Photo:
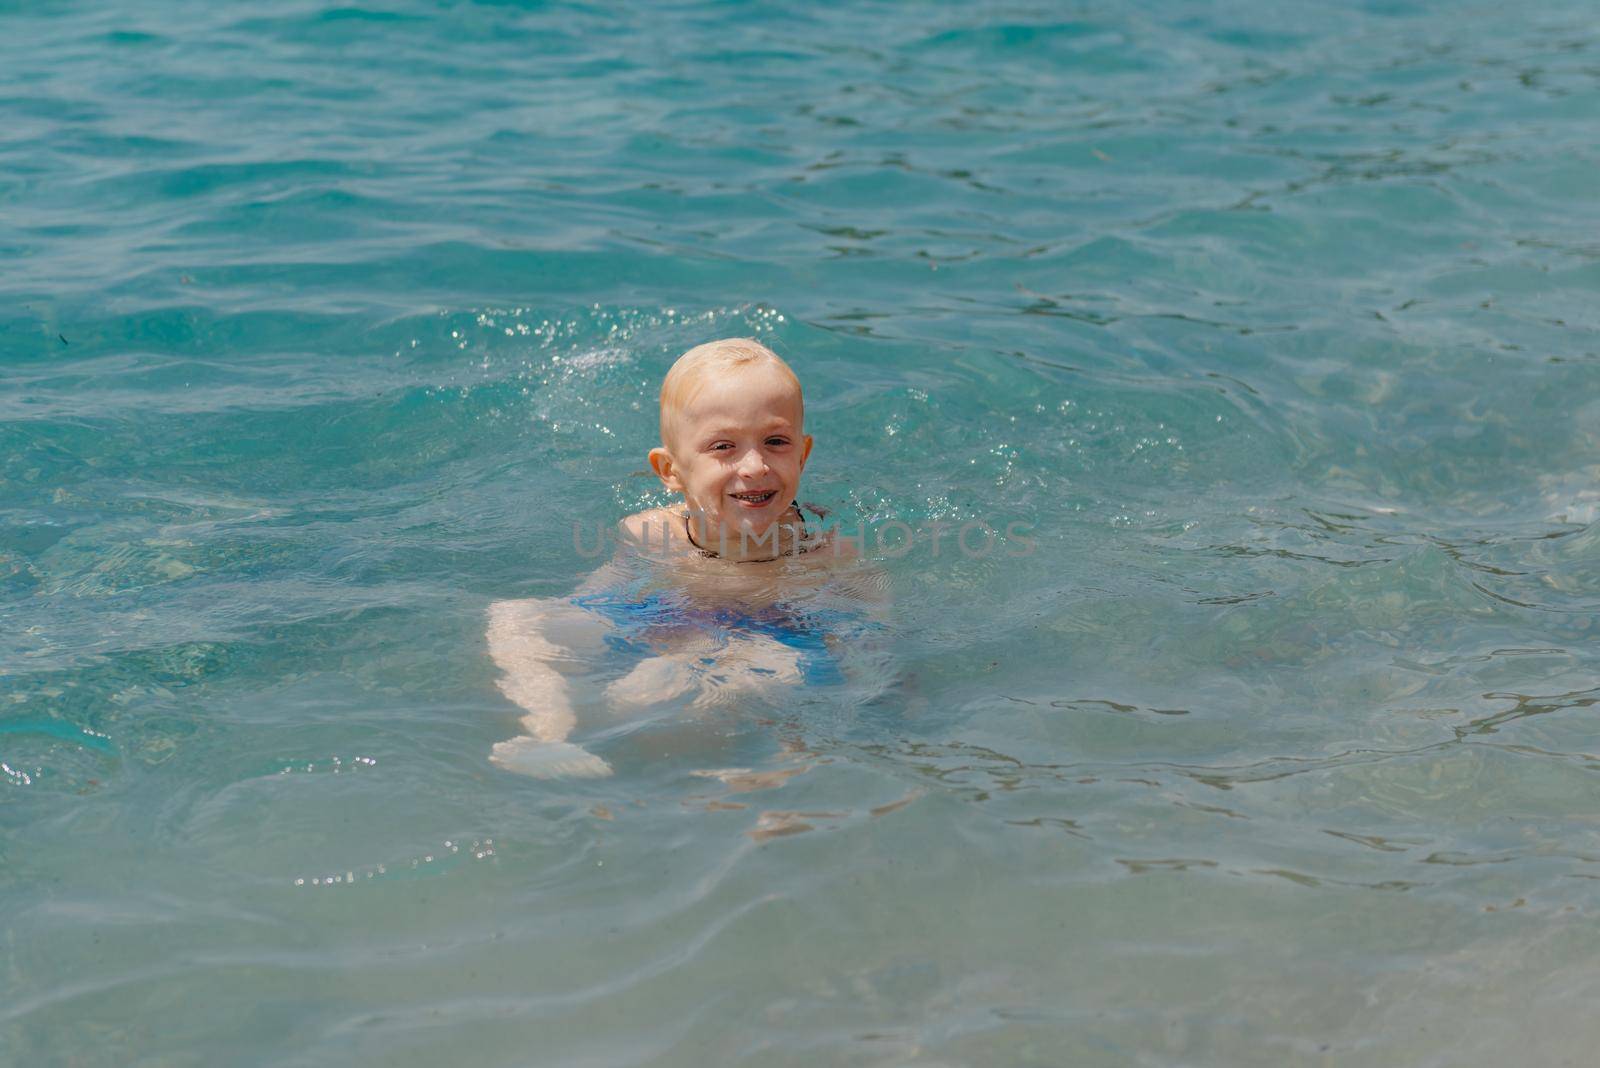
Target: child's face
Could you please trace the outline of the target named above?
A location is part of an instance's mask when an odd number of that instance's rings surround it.
[[[669,422],[668,441],[650,453],[650,463],[668,489],[683,493],[691,513],[715,538],[718,531],[736,536],[741,529],[760,536],[784,515],[797,494],[801,474],[813,443],[802,431],[802,400],[793,382],[769,364],[754,364],[706,378],[698,392]]]

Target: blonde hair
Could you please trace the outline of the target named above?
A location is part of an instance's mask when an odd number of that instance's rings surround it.
[[[758,363],[767,363],[776,368],[794,386],[803,419],[803,394],[798,377],[781,357],[753,338],[725,338],[693,347],[678,358],[663,380],[660,393],[660,430],[663,443],[668,441],[671,418],[691,402],[708,375],[735,370]]]

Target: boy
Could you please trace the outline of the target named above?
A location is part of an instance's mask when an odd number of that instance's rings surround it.
[[[813,439],[803,431],[804,405],[799,381],[784,360],[753,339],[724,339],[690,349],[668,371],[660,393],[660,445],[649,452],[650,466],[666,488],[684,498],[681,506],[648,510],[624,519],[617,533],[623,552],[584,583],[576,598],[496,602],[489,610],[488,647],[501,671],[500,690],[522,709],[525,734],[494,745],[490,759],[500,767],[537,777],[602,776],[612,771],[605,761],[566,740],[576,724],[568,687],[568,676],[585,674],[632,628],[651,655],[604,690],[612,707],[637,708],[699,690],[696,706],[727,703],[830,672],[837,676],[826,637],[785,603],[797,592],[821,593],[839,564],[859,555],[849,542],[809,528],[796,496]],[[641,559],[655,569],[629,593],[621,589]],[[871,588],[843,591],[855,603],[874,597]]]

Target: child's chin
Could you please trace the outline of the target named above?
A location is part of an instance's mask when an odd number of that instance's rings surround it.
[[[759,542],[769,537],[777,517],[770,515],[759,515],[755,516],[725,516],[721,526],[728,544],[735,547],[742,539],[748,543]],[[716,538],[716,527],[711,535]]]
[[[742,506],[734,506],[723,510],[721,517],[721,523],[724,529],[734,532],[741,530],[753,531],[764,528],[772,523],[776,514],[770,506],[764,506],[758,509],[753,509]]]
[[[782,510],[768,507],[755,514],[729,517],[728,527],[736,533],[742,532],[749,536],[762,536],[768,534],[781,516]]]

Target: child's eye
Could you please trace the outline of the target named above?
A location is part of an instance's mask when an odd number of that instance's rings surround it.
[[[772,437],[767,439],[766,443],[768,446],[777,447],[790,444],[789,439],[782,437]]]
[[[726,442],[716,442],[711,445],[711,451],[725,451],[733,448],[732,443]]]

